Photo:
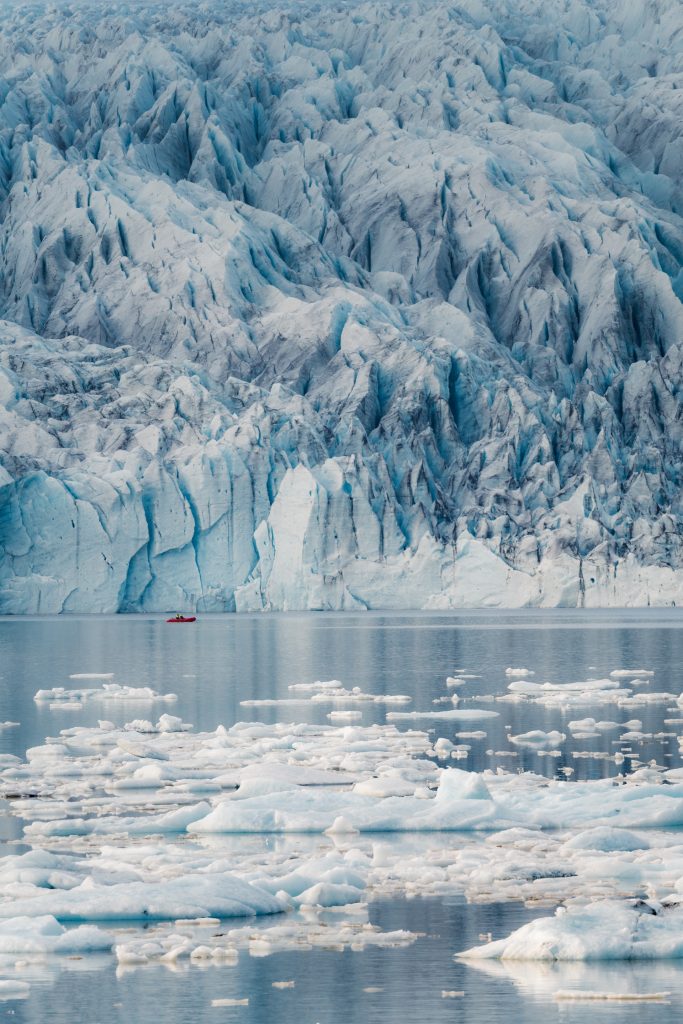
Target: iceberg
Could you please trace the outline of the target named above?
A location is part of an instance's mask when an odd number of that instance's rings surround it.
[[[173,921],[180,918],[245,917],[283,912],[288,906],[283,900],[238,879],[222,874],[218,876],[182,876],[159,882],[144,881],[97,884],[88,878],[80,885],[61,892],[44,889],[39,895],[0,904],[0,918],[6,915],[16,922],[17,918],[55,920],[61,922],[102,921]],[[69,941],[74,943],[72,950],[77,948],[82,936],[77,935],[73,938],[60,939],[61,946],[68,948]],[[4,951],[0,932],[0,952]],[[2,922],[3,927],[9,928],[9,922]]]
[[[645,901],[600,901],[584,907],[559,907],[554,916],[537,919],[521,927],[506,938],[469,949],[457,955],[460,959],[551,960],[635,960],[678,959],[683,957],[683,915],[680,910],[663,908]]]

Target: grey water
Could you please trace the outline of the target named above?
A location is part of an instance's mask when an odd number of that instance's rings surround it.
[[[170,710],[203,731],[245,720],[326,722],[330,706],[305,703],[275,707],[241,707],[240,700],[290,698],[289,684],[334,679],[374,694],[408,694],[412,711],[446,710],[452,705],[432,703],[449,694],[445,677],[463,672],[477,676],[458,689],[462,707],[497,710],[501,717],[480,722],[404,721],[398,727],[427,729],[458,742],[457,731],[483,730],[486,738],[465,740],[471,749],[459,767],[523,769],[551,775],[568,766],[580,777],[611,775],[632,768],[630,761],[615,765],[613,753],[631,747],[638,760],[679,767],[675,700],[626,710],[613,705],[564,709],[492,702],[507,689],[506,666],[530,668],[536,681],[568,682],[609,675],[613,669],[652,669],[656,675],[642,689],[679,694],[683,688],[683,612],[675,610],[472,612],[453,614],[284,614],[260,616],[205,616],[193,625],[174,626],[155,616],[0,618],[0,720],[21,723],[0,730],[0,751],[18,754],[67,728],[108,719],[118,724]],[[496,964],[476,967],[453,961],[453,953],[478,943],[481,934],[501,937],[550,908],[518,904],[469,904],[460,898],[378,900],[370,905],[370,919],[384,929],[405,929],[421,935],[411,946],[342,952],[319,949],[254,958],[242,952],[236,966],[151,966],[118,973],[113,956],[46,961],[25,999],[0,1002],[0,1019],[88,1023],[239,1020],[249,1024],[325,1024],[466,1021],[470,1024],[501,1024],[510,1020],[534,1023],[553,1019],[581,1023],[608,1020],[678,1022],[683,1004],[683,967],[677,963],[589,965]],[[55,708],[32,699],[39,688],[98,686],[69,678],[72,673],[115,673],[115,681],[178,694],[175,705],[155,706],[93,700],[76,709]],[[558,1004],[553,997],[559,989],[624,990],[625,982],[632,991],[669,991],[665,1004]],[[593,739],[572,740],[566,722],[588,716],[622,722],[637,716],[649,738],[639,745],[618,743],[618,730]],[[566,732],[559,757],[549,758],[512,746],[507,737],[534,729]],[[364,724],[385,721],[386,707],[358,705]],[[0,817],[0,840],[20,839],[20,823]],[[211,1007],[212,999],[249,998],[248,1006]],[[273,989],[273,981],[294,980],[293,988]],[[444,836],[442,842],[459,843],[458,836]],[[574,754],[609,754],[598,759]]]

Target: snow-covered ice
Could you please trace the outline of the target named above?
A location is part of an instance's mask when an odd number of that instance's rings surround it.
[[[559,908],[554,916],[537,919],[522,927],[506,938],[464,951],[460,956],[464,958],[531,960],[632,960],[677,959],[683,957],[683,911],[643,901],[602,901],[583,906]]]
[[[62,5],[7,6],[0,34],[0,161],[0,612],[29,613],[159,610],[357,609],[399,607],[673,605],[682,601],[681,418],[683,235],[678,92],[682,6],[669,0],[465,0],[457,6],[420,0],[404,6],[373,2],[335,7],[308,2],[107,5],[80,1]]]

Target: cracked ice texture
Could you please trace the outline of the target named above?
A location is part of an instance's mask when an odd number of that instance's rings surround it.
[[[155,6],[81,4],[5,8],[0,38],[0,610],[13,612],[190,609],[441,607],[473,605],[669,603],[683,599],[681,527],[683,308],[682,144],[683,8],[670,1],[464,0],[460,3]]]

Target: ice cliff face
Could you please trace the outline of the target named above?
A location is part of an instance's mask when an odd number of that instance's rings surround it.
[[[683,407],[683,9],[677,0],[462,0],[454,3],[119,5],[7,6],[0,32],[0,610],[7,612],[336,608],[546,604],[672,603],[683,599]]]

